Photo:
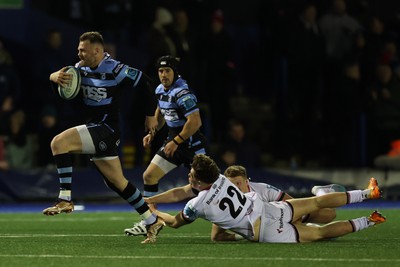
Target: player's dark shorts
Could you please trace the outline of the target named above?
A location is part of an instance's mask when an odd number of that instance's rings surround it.
[[[95,151],[89,151],[96,157],[118,157],[119,153],[118,147],[120,143],[120,135],[119,131],[114,130],[108,125],[104,123],[90,123],[85,125],[90,135],[91,140],[93,143]],[[86,140],[84,135],[81,134],[82,143],[89,142],[89,140]]]
[[[168,138],[164,143],[162,147],[155,153],[167,161],[179,167],[182,163],[186,167],[190,168],[194,155],[199,154],[208,154],[209,152],[208,143],[206,137],[202,133],[198,132],[191,139],[185,141],[184,143],[180,144],[175,152],[173,157],[167,157],[164,152],[164,146],[173,138]]]

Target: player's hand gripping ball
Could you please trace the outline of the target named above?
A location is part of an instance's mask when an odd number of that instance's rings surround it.
[[[58,88],[58,92],[61,98],[65,99],[66,100],[70,100],[76,97],[80,90],[81,80],[81,78],[80,73],[78,69],[72,66],[67,66],[64,71],[68,73],[72,74],[72,78],[70,82],[67,86],[63,86],[59,85]]]

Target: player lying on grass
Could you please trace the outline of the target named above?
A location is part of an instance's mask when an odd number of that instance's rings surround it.
[[[242,166],[235,165],[228,167],[223,174],[244,193],[256,192],[262,201],[268,202],[292,199],[292,197],[288,194],[275,187],[268,184],[251,182],[247,175],[246,169]],[[301,217],[301,222],[305,223],[320,224],[325,224],[333,221],[336,216],[336,210],[331,208],[323,208]],[[216,241],[234,241],[243,239],[242,237],[236,234],[228,232],[217,225],[213,223],[211,234],[211,240]],[[311,193],[321,195],[331,192],[344,192],[345,190],[344,186],[334,184],[323,186],[314,186]]]
[[[290,195],[275,187],[268,184],[251,182],[248,177],[246,169],[242,166],[235,165],[228,167],[223,174],[244,193],[255,192],[259,195],[260,199],[267,202],[285,200],[293,198]],[[198,191],[192,188],[190,184],[184,186],[171,189],[161,194],[148,198],[144,198],[151,208],[154,204],[168,203],[173,203],[185,200],[186,199],[195,197],[198,195]],[[303,217],[301,222],[322,223],[328,223],[335,219],[336,215],[335,209],[329,209],[325,208],[314,212]],[[335,184],[324,186],[317,186],[313,187],[312,192],[315,194],[321,194],[329,192],[339,191],[343,192],[345,191],[345,187]],[[229,236],[222,234],[222,229],[215,225],[213,225],[211,236],[212,241],[224,241],[235,240],[230,234]],[[146,228],[143,222],[135,223],[132,228],[125,229],[125,235],[146,235]]]
[[[220,173],[218,166],[210,157],[203,155],[195,155],[189,175],[189,182],[193,189],[200,191],[198,196],[188,201],[183,210],[175,216],[157,211],[158,215],[163,218],[166,224],[173,228],[178,228],[194,221],[198,218],[202,218],[216,224],[221,228],[230,230],[235,233],[250,241],[268,243],[286,243],[309,242],[338,237],[365,229],[374,225],[387,221],[379,212],[375,211],[368,217],[362,217],[350,220],[336,221],[318,227],[306,225],[300,222],[303,216],[324,208],[336,208],[352,203],[358,203],[370,199],[377,199],[381,197],[381,193],[375,179],[371,177],[369,187],[364,190],[355,190],[344,192],[338,192],[306,198],[290,199],[283,201],[268,202],[262,201],[255,192],[243,193],[228,179]]]

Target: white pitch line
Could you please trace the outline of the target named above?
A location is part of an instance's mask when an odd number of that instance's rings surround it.
[[[122,236],[121,234],[117,235],[119,234],[54,234],[50,235],[46,234],[26,234],[22,235],[0,235],[0,238],[27,238],[46,237],[90,237],[113,237]]]
[[[183,260],[192,259],[216,261],[216,260],[235,261],[239,260],[254,261],[300,261],[307,262],[305,261],[318,262],[358,262],[391,263],[396,263],[400,262],[400,259],[391,259],[363,258],[365,259],[357,258],[353,259],[345,258],[299,258],[277,257],[227,257],[191,256],[155,256],[147,255],[143,256],[109,255],[98,256],[84,255],[41,255],[19,254],[11,255],[13,254],[0,254],[0,257],[7,258],[14,258],[18,257],[23,258],[76,258],[99,259],[153,259],[157,260],[162,259],[181,259]]]
[[[7,238],[28,238],[47,237],[51,238],[66,237],[120,237],[135,238],[135,236],[127,236],[123,234],[0,234],[0,239]],[[185,234],[174,233],[170,234],[166,233],[162,233],[162,237],[171,238],[207,238],[211,237],[208,235],[204,235],[204,233],[192,233],[187,235]],[[391,240],[400,240],[400,237],[392,237]],[[363,238],[360,239],[363,240]]]
[[[68,218],[62,217],[62,221],[76,222],[83,221],[87,222],[98,221],[125,221],[130,218],[124,217],[114,217],[94,218]],[[52,217],[46,217],[37,219],[15,218],[10,218],[8,219],[4,218],[0,218],[0,223],[3,222],[24,222],[28,221],[33,222],[60,222],[60,217],[57,218],[59,219],[54,219],[54,221]]]
[[[120,237],[135,238],[134,236],[130,237],[123,234],[0,234],[0,238],[26,238],[47,237],[55,237],[53,238],[62,237]],[[193,233],[191,235],[171,234],[164,234],[161,236],[166,237],[171,237],[188,238],[201,237],[208,238],[209,236],[210,235],[206,235]]]

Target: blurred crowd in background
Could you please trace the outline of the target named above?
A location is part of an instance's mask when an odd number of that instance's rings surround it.
[[[375,157],[389,152],[393,143],[400,139],[400,59],[398,55],[400,22],[396,1],[350,0],[309,1],[298,0],[238,1],[187,0],[143,1],[115,0],[77,0],[47,1],[31,0],[29,8],[78,27],[81,31],[96,30],[102,33],[107,44],[106,50],[117,59],[131,66],[139,68],[158,81],[155,62],[158,57],[169,54],[181,58],[181,74],[198,96],[203,123],[202,130],[210,141],[213,156],[222,167],[240,163],[248,168],[289,167],[371,167]],[[0,169],[54,168],[49,141],[63,129],[83,123],[77,103],[59,99],[50,88],[49,74],[67,65],[72,65],[78,61],[76,50],[65,49],[66,43],[78,46],[78,34],[75,39],[64,39],[65,33],[53,25],[43,31],[43,44],[35,49],[29,60],[19,57],[19,51],[0,36]],[[121,149],[126,167],[145,166],[154,152],[142,150],[144,109],[140,96],[128,88],[123,106],[124,136]],[[86,157],[76,156],[76,165],[83,168],[89,163]],[[125,51],[131,51],[138,56],[132,60]]]

